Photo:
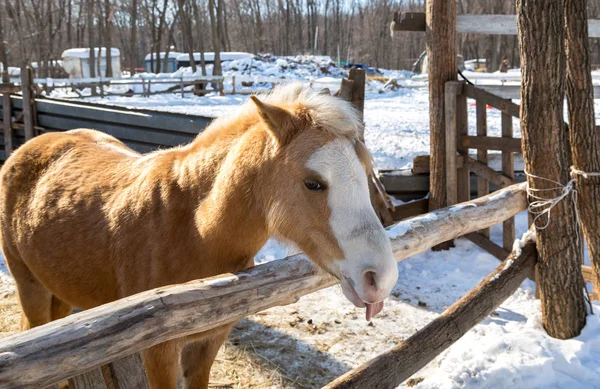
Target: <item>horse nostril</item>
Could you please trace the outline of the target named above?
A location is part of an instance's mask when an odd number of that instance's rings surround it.
[[[377,289],[376,278],[376,273],[372,271],[367,271],[363,273],[363,283],[365,287],[371,289],[371,288],[376,290]]]

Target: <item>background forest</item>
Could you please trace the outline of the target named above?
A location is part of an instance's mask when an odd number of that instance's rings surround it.
[[[173,50],[182,52],[237,51],[283,55],[313,54],[328,55],[336,60],[365,63],[371,66],[392,69],[409,69],[425,48],[425,33],[397,32],[394,39],[390,38],[389,26],[395,11],[424,11],[424,0],[80,0],[0,0],[0,62],[14,66],[23,66],[31,62],[40,63],[39,76],[48,76],[47,63],[59,59],[63,50],[74,47],[115,47],[121,49],[122,69],[140,68],[147,53]],[[517,37],[459,34],[459,52],[465,59],[485,58],[490,62],[489,71],[497,70],[502,58],[507,57],[512,67],[518,67]],[[510,0],[458,0],[458,14],[515,14],[515,2]],[[600,64],[600,40],[594,38],[591,43],[592,64]],[[600,0],[589,0],[589,18],[600,18]],[[156,73],[165,66],[158,61],[153,66]]]

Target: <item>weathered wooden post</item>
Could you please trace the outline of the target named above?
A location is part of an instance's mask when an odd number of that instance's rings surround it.
[[[600,172],[600,134],[596,129],[595,122],[592,79],[589,52],[588,30],[586,0],[568,0],[565,6],[567,75],[566,90],[569,116],[571,149],[574,168],[583,172]],[[600,177],[593,175],[574,174],[578,192],[578,202],[580,222],[587,242],[594,276],[592,284],[596,297],[600,291]]]
[[[563,116],[565,69],[564,36],[564,2],[559,0],[547,0],[543,5],[525,0],[517,0],[516,4],[518,20],[519,50],[522,67],[521,105],[520,118],[523,137],[522,147],[528,179],[529,191],[540,199],[556,199],[564,192],[560,186],[569,183],[569,146],[568,135]],[[536,279],[538,283],[542,308],[542,319],[544,327],[550,336],[563,339],[578,336],[586,321],[586,309],[584,297],[584,285],[581,268],[582,258],[582,246],[572,196],[568,195],[557,202],[552,209],[551,216],[544,214],[537,220],[537,245],[539,256]]]
[[[32,90],[32,83],[33,79],[32,74],[32,69],[28,66],[21,68],[21,77],[23,100],[23,116],[24,124],[25,140],[27,141],[31,139],[35,136],[34,131],[33,105]]]
[[[446,153],[445,130],[445,105],[444,90],[446,82],[457,80],[456,13],[456,0],[427,0],[426,7],[426,25],[428,68],[430,113],[430,211],[446,206],[446,168],[445,163]],[[448,249],[453,242],[447,242],[432,248],[436,250]]]
[[[3,127],[5,150],[5,158],[8,158],[13,149],[12,123],[12,116],[11,109],[12,111],[10,96],[10,92],[5,92],[3,95]],[[10,78],[6,70],[3,74],[3,83],[8,87],[10,83]]]

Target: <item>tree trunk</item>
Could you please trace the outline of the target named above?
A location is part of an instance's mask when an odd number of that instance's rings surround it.
[[[4,31],[3,28],[4,18],[6,14],[5,12],[0,12],[0,63],[2,63],[3,67],[3,71],[7,72],[8,70],[8,62],[7,49],[5,43]],[[1,9],[2,3],[1,5],[0,3],[0,11]]]
[[[87,0],[87,22],[88,34],[89,56],[88,60],[89,66],[89,74],[93,79],[96,75],[95,68],[96,61],[95,60],[95,55],[94,32],[94,0]],[[92,88],[92,94],[95,94],[95,88]]]
[[[215,0],[208,0],[209,13],[212,39],[214,54],[213,76],[221,75],[222,74],[220,58],[220,46],[219,37],[217,29],[217,18],[215,15]],[[215,88],[217,84],[213,84],[213,88]]]
[[[551,199],[561,194],[560,190],[553,190],[557,185],[549,180],[565,184],[569,181],[569,150],[568,131],[564,123],[563,112],[565,70],[564,35],[564,0],[547,0],[542,8],[538,2],[530,0],[517,0],[517,14],[522,72],[521,105],[520,119],[523,136],[523,151],[526,171],[541,178],[528,177],[528,185],[532,190],[544,190],[535,194]],[[579,236],[574,204],[571,196],[567,196],[552,209],[551,218],[543,214],[536,223],[539,228],[537,232],[537,245],[539,253],[538,283],[542,308],[542,322],[549,335],[556,338],[565,339],[578,336],[586,321],[586,310],[584,296],[584,285],[581,271],[582,257],[582,243]]]
[[[600,136],[596,130],[594,110],[594,101],[590,58],[586,4],[586,0],[567,0],[565,10],[566,53],[567,63],[567,80],[566,87],[570,128],[570,134],[571,148],[574,168],[586,172],[600,172]],[[596,293],[600,292],[600,177],[575,175],[578,194],[579,217],[588,246],[592,266],[594,273],[593,289]]]
[[[105,37],[106,59],[106,77],[113,77],[112,64],[112,55],[111,51],[112,41],[112,19],[113,15],[111,7],[110,0],[104,0],[105,14]]]
[[[183,32],[185,45],[189,56],[190,64],[193,72],[195,73],[197,69],[196,63],[194,59],[193,50],[193,37],[191,29],[191,15],[189,15],[189,12],[186,12],[185,7],[186,0],[178,0],[179,8],[179,13],[181,20],[181,24]]]
[[[205,49],[204,42],[202,38],[202,34],[199,34],[199,40],[198,38],[200,53],[200,64],[203,76],[207,75],[205,59],[204,54]],[[192,1],[196,23],[196,27],[199,31],[202,25],[199,11],[198,6],[196,1]]]
[[[135,74],[135,70],[137,61],[137,16],[138,0],[132,0],[131,21],[131,30],[130,51],[131,49],[130,67],[131,75]]]
[[[429,209],[432,211],[446,206],[446,179],[445,174],[446,170],[445,161],[445,123],[444,94],[445,82],[457,80],[456,26],[456,0],[428,0],[426,5],[427,31],[427,47],[429,83],[430,129],[430,194]],[[432,248],[436,250],[445,250],[452,246],[452,242],[447,242]]]

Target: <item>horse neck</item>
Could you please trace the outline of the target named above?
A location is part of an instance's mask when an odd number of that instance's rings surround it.
[[[261,190],[257,190],[260,186],[261,168],[266,149],[269,145],[267,133],[259,128],[252,128],[238,133],[223,131],[223,136],[208,136],[208,140],[200,137],[191,145],[181,163],[180,170],[183,175],[179,180],[184,180],[193,185],[198,185],[200,201],[195,213],[194,220],[204,248],[206,242],[211,242],[212,253],[224,260],[236,262],[244,261],[254,256],[269,238],[265,208],[260,197]]]

